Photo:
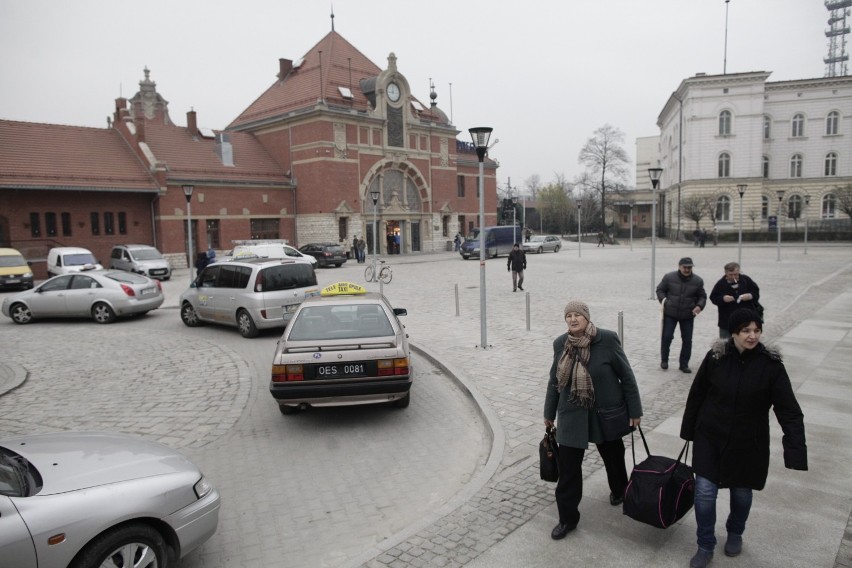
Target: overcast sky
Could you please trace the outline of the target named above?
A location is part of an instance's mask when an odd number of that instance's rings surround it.
[[[489,154],[500,162],[499,185],[521,186],[535,173],[547,184],[558,173],[572,179],[584,170],[577,160],[581,147],[597,128],[608,123],[625,133],[624,147],[635,160],[635,138],[659,134],[655,122],[668,97],[684,79],[699,72],[722,74],[725,57],[726,0],[427,0],[336,0],[333,4],[335,30],[383,69],[389,52],[397,54],[399,71],[407,78],[415,96],[428,105],[430,77],[435,84],[440,107],[451,117],[463,140],[469,140],[468,127],[491,126],[500,142]],[[105,127],[117,96],[133,97],[147,65],[175,123],[183,126],[190,107],[197,111],[199,126],[223,129],[274,82],[279,58],[298,59],[331,30],[331,2],[319,0],[151,0],[0,0],[0,118],[34,122]],[[817,78],[825,75],[827,11],[822,0],[729,0],[728,11],[727,72],[771,71],[770,81]]]

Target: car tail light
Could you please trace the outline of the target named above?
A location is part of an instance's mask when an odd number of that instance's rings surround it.
[[[163,290],[161,282],[159,280],[155,280],[157,286],[160,292],[163,292]]]
[[[323,256],[327,257],[332,256],[332,253],[330,253],[326,251],[324,251],[323,254]]]
[[[409,358],[399,358],[397,359],[386,359],[377,361],[378,365],[378,376],[382,376],[405,375],[409,374]]]
[[[263,290],[263,271],[259,271],[257,275],[255,280],[254,291],[257,292],[262,292]]]
[[[121,287],[127,296],[131,297],[135,297],[135,292],[132,287],[129,286],[121,283]]]
[[[273,365],[272,370],[272,382],[281,382],[304,381],[304,374],[303,365]]]

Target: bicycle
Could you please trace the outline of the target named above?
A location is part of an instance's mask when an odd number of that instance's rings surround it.
[[[380,280],[385,284],[389,284],[392,280],[393,275],[391,267],[385,264],[386,260],[381,260],[379,261],[383,266],[378,271],[378,278],[375,278],[374,269],[374,265],[369,265],[365,270],[365,278],[367,282],[375,282]]]

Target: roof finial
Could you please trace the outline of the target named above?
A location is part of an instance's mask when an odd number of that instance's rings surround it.
[[[332,32],[335,31],[334,24],[334,20],[333,3],[331,3],[331,16],[330,14],[331,20],[331,30]]]

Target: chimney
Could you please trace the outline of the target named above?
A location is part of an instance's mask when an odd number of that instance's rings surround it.
[[[138,142],[145,142],[145,121],[144,117],[136,117],[133,122],[136,130],[136,137]]]
[[[197,138],[199,134],[197,126],[196,112],[193,110],[187,111],[187,128],[193,137],[193,138]]]
[[[292,69],[293,67],[292,60],[281,58],[279,60],[279,71],[278,76],[279,80],[283,80]]]

